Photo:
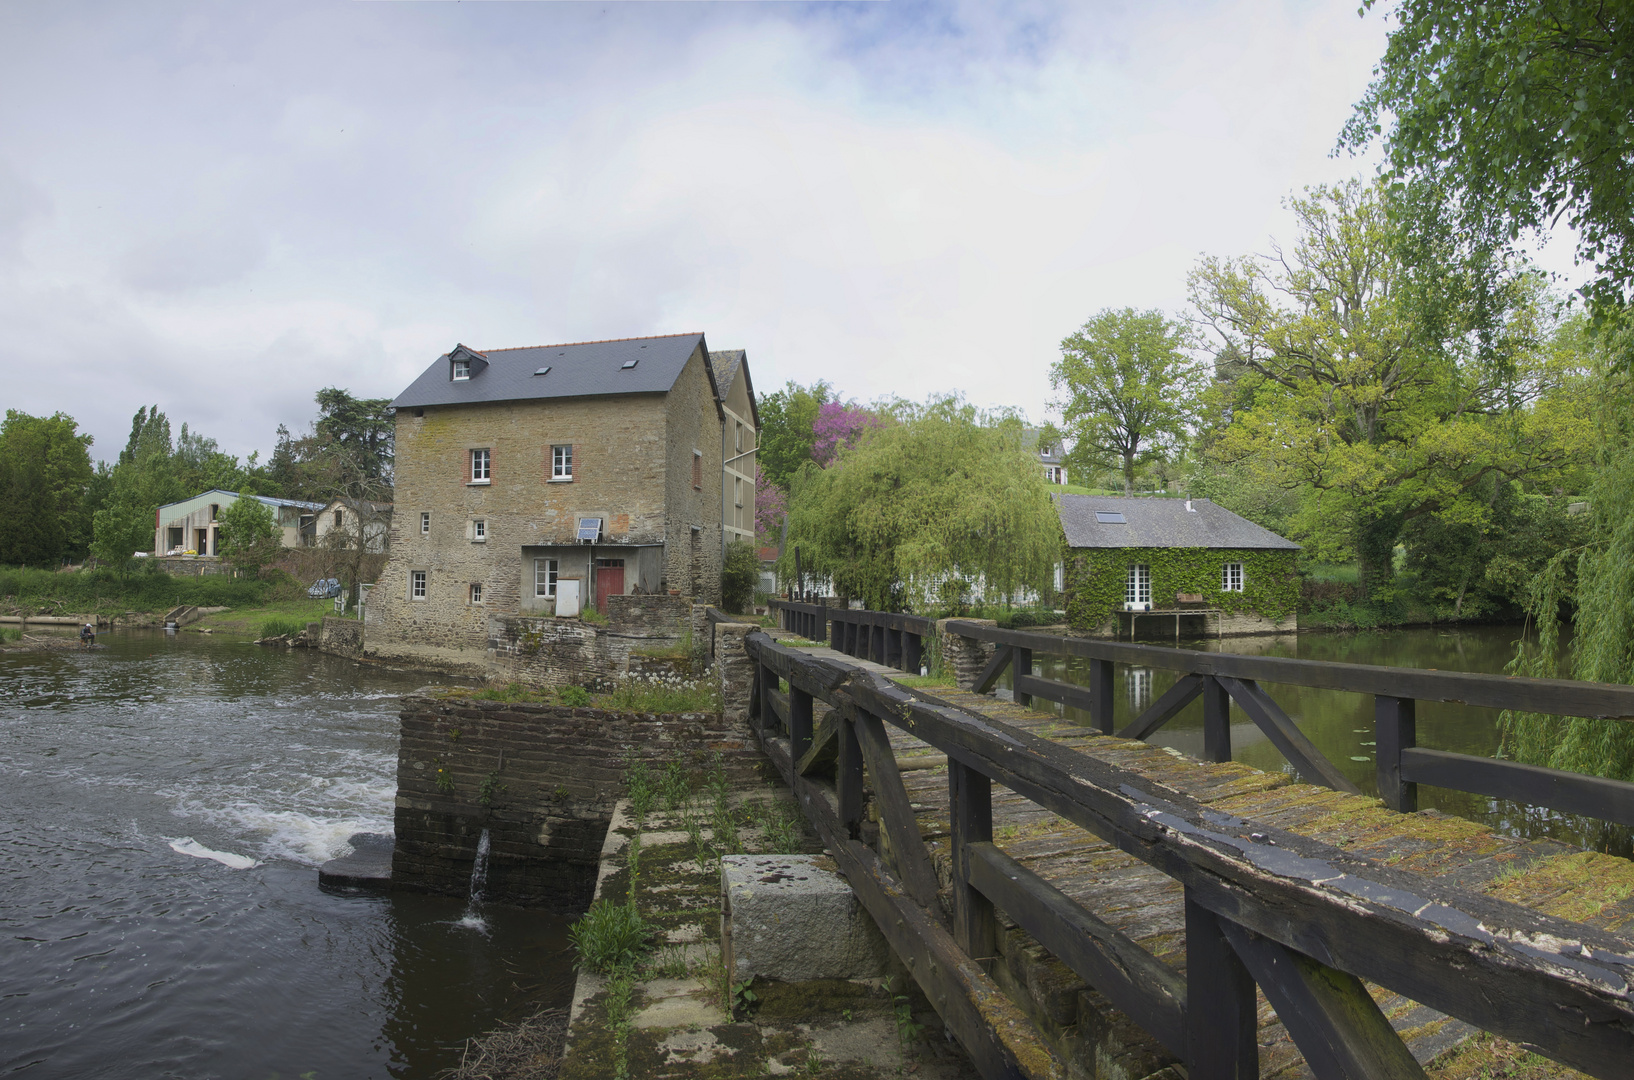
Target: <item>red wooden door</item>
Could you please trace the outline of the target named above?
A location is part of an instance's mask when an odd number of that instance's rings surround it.
[[[603,565],[599,559],[596,571],[596,606],[604,616],[607,612],[607,599],[609,595],[624,593],[624,567],[621,560],[615,565]]]

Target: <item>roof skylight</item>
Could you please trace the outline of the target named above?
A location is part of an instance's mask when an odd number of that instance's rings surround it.
[[[1114,511],[1095,511],[1095,516],[1097,523],[1121,524],[1127,524],[1125,516],[1122,512]]]
[[[638,359],[632,359],[622,363],[622,369],[631,369],[637,367]]]
[[[551,371],[551,366],[544,366],[537,369],[533,374],[535,376],[542,376],[547,374]]]

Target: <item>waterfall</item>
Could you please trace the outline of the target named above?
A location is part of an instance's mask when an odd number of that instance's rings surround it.
[[[482,915],[483,896],[486,882],[491,843],[488,829],[484,828],[481,833],[476,852],[470,883],[467,909],[458,924],[486,931],[487,925]]]

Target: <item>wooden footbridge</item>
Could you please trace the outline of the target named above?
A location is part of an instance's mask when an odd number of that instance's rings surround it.
[[[783,626],[830,648],[784,646],[760,631],[743,639],[757,674],[751,724],[865,906],[985,1077],[1389,1078],[1426,1076],[1423,1064],[1479,1028],[1515,1041],[1598,1078],[1634,1075],[1634,943],[1618,933],[1634,915],[1634,863],[1549,842],[1522,841],[1415,807],[1415,783],[1431,783],[1634,824],[1634,785],[1416,747],[1415,701],[1440,700],[1579,716],[1634,718],[1634,688],[1228,655],[1000,630],[990,624],[781,604]],[[1375,696],[1380,800],[1363,796],[1298,730],[1260,683],[1325,687]],[[1178,670],[1180,682],[1124,730],[1112,733],[1112,673],[1117,662]],[[1233,703],[1281,749],[1300,779],[1231,763],[1229,716]],[[1206,759],[1196,760],[1141,742],[1195,697],[1204,699]],[[937,631],[944,664],[959,673],[960,689],[905,687],[890,677],[918,667]],[[1090,686],[1078,687],[1032,675],[1032,657],[1045,652],[1091,660]],[[1089,709],[1092,727],[1069,725],[1025,707],[1036,696]],[[1012,663],[1016,703],[983,694]]]

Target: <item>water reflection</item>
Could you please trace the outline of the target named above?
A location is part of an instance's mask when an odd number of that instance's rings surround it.
[[[1500,673],[1512,657],[1521,629],[1517,626],[1479,626],[1456,630],[1418,629],[1376,632],[1263,636],[1182,643],[1195,650],[1437,670]],[[1366,794],[1376,794],[1373,700],[1370,695],[1264,683],[1264,688],[1323,754]],[[1420,785],[1420,806],[1480,821],[1499,831],[1528,838],[1551,837],[1592,849],[1627,853],[1631,847],[1628,830],[1579,817],[1487,797]],[[1498,711],[1445,702],[1420,701],[1417,706],[1417,738],[1423,747],[1493,757],[1499,749]],[[1114,703],[1115,727],[1127,725],[1178,680],[1174,671],[1116,665]],[[1231,732],[1234,759],[1268,771],[1289,771],[1285,759],[1260,730],[1233,705]],[[1198,756],[1203,754],[1202,701],[1194,700],[1148,741]],[[1089,684],[1088,661],[1034,653],[1034,670],[1041,676],[1084,686]],[[1033,707],[1090,726],[1088,712],[1035,698]],[[1008,670],[1001,681],[1008,697],[1011,677]]]

